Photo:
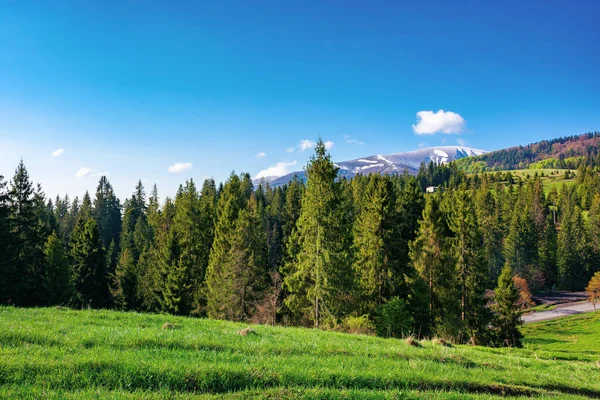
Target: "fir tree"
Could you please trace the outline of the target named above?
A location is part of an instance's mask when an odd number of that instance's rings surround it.
[[[192,299],[189,270],[178,264],[180,251],[178,247],[178,242],[173,231],[169,231],[165,244],[161,252],[161,274],[163,278],[160,290],[162,295],[160,299],[162,310],[170,313],[184,315],[189,313]]]
[[[113,293],[118,294],[122,299],[115,298],[116,301],[126,305],[127,309],[139,309],[141,301],[139,294],[140,290],[138,285],[140,276],[147,271],[141,271],[138,264],[140,255],[150,247],[152,240],[152,230],[148,223],[146,212],[146,200],[144,188],[140,180],[135,189],[133,196],[125,201],[120,239],[120,253],[115,268],[112,289]],[[120,282],[121,279],[127,279],[127,282]],[[126,251],[128,254],[123,256]],[[131,269],[136,272],[130,272]]]
[[[207,265],[205,263],[208,259],[210,247],[203,241],[205,232],[202,232],[203,224],[203,220],[200,207],[200,199],[194,182],[191,180],[186,182],[185,187],[181,188],[175,200],[175,213],[172,227],[172,231],[177,242],[178,253],[177,268],[177,275],[183,277],[185,276],[190,287],[191,295],[184,298],[189,304],[179,304],[180,310],[191,310],[193,307],[192,301],[199,298],[199,292],[204,280]],[[198,303],[195,308],[199,308]]]
[[[117,256],[119,251],[118,247],[121,229],[121,206],[119,201],[115,194],[113,189],[106,176],[102,176],[98,184],[94,201],[93,210],[93,216],[97,223],[102,243],[106,250],[113,244],[113,250],[112,254],[106,254],[109,259],[109,273],[113,273]]]
[[[64,248],[62,241],[54,231],[48,238],[44,248],[45,260],[47,266],[46,270],[45,279],[46,292],[48,295],[47,304],[67,304],[71,299],[73,295],[73,271]]]
[[[449,227],[453,234],[453,249],[458,288],[460,295],[460,308],[463,333],[469,336],[470,340],[476,343],[487,341],[487,327],[489,320],[489,313],[486,307],[486,301],[484,297],[486,276],[485,265],[483,261],[481,252],[483,241],[471,196],[463,184],[453,193],[450,206],[450,214],[448,219]]]
[[[109,302],[109,294],[108,277],[106,273],[104,252],[95,220],[91,219],[86,221],[81,219],[78,223],[72,235],[71,256],[74,272],[74,281],[76,293],[76,301],[80,306],[98,308],[106,307]]]
[[[502,252],[503,248],[502,238],[502,228],[500,218],[499,205],[487,182],[484,182],[477,191],[475,197],[477,215],[483,237],[484,251],[484,256],[487,266],[488,283],[495,282],[500,273],[504,260]]]
[[[410,243],[410,256],[412,263],[420,278],[427,286],[427,292],[425,298],[420,299],[428,304],[427,315],[429,319],[428,324],[423,327],[424,333],[441,324],[452,315],[444,312],[454,300],[450,292],[454,285],[455,277],[450,273],[451,257],[448,237],[448,230],[444,216],[440,209],[439,201],[436,196],[428,196],[415,240]]]
[[[221,273],[224,278],[220,283],[221,287],[219,294],[220,303],[217,305],[210,302],[209,315],[214,318],[223,318],[233,320],[249,320],[255,312],[256,306],[262,298],[267,283],[268,273],[268,257],[264,215],[263,211],[255,196],[251,196],[247,208],[240,211],[231,243],[231,250],[222,267]]]
[[[9,224],[15,251],[12,255],[13,268],[13,284],[8,286],[9,292],[6,296],[16,304],[29,306],[42,304],[44,296],[43,275],[44,258],[43,249],[45,239],[43,223],[40,219],[40,208],[38,207],[40,200],[36,200],[36,194],[23,161],[21,160],[15,172],[8,195],[9,209]]]
[[[494,325],[499,342],[504,346],[513,347],[522,347],[522,335],[519,329],[523,322],[521,318],[522,313],[519,307],[519,292],[513,281],[513,275],[509,266],[507,264],[503,269],[498,280],[498,285],[495,292],[493,309],[495,313],[494,320]]]
[[[215,228],[215,233],[206,274],[206,287],[205,291],[207,302],[207,315],[219,318],[226,318],[222,311],[222,304],[229,304],[228,299],[231,295],[230,291],[223,286],[231,280],[230,269],[225,267],[230,258],[239,214],[249,198],[249,193],[244,187],[246,186],[240,177],[232,173],[219,195]]]
[[[10,210],[9,205],[9,199],[7,191],[7,185],[3,178],[0,174],[0,304],[5,304],[13,299],[18,289],[18,284],[15,264],[13,260],[13,253],[14,249],[13,237],[10,230],[9,221]]]
[[[354,225],[354,271],[358,279],[359,286],[363,296],[362,302],[363,314],[384,303],[396,294],[397,286],[392,278],[403,281],[405,278],[401,269],[398,249],[400,237],[398,218],[395,205],[395,195],[392,184],[389,178],[378,175],[371,175],[364,196],[365,200]]]
[[[302,201],[302,210],[297,223],[299,250],[295,260],[291,261],[290,273],[285,279],[285,285],[290,294],[285,302],[292,312],[310,321],[318,328],[325,321],[329,320],[342,312],[349,288],[348,279],[351,275],[347,269],[346,261],[343,253],[344,237],[347,233],[342,225],[342,218],[338,211],[340,206],[339,187],[335,181],[338,170],[327,153],[323,142],[320,138],[306,169],[308,183]]]

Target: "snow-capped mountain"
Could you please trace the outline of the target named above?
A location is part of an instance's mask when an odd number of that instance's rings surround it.
[[[462,158],[472,156],[477,156],[488,152],[487,151],[461,146],[439,146],[412,151],[385,155],[375,155],[342,162],[337,162],[334,164],[340,168],[338,175],[351,177],[358,174],[362,174],[366,175],[370,173],[392,174],[397,173],[402,174],[405,170],[410,174],[415,174],[417,173],[421,163],[428,163],[432,161],[439,164],[444,164]],[[304,171],[298,171],[279,177],[275,177],[263,178],[262,181],[268,182],[273,186],[277,186],[285,184],[292,180],[295,175],[304,180],[305,176]]]

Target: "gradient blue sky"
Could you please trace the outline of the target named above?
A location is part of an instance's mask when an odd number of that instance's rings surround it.
[[[499,1],[494,5],[486,1],[164,1],[0,1],[0,174],[10,177],[22,156],[34,181],[41,183],[48,196],[69,192],[71,196],[94,190],[100,173],[106,173],[121,198],[130,195],[138,178],[148,185],[157,182],[161,196],[173,195],[178,185],[190,177],[200,181],[209,175],[222,182],[232,170],[249,172],[253,175],[280,162],[296,162],[295,169],[302,169],[311,151],[298,152],[299,141],[320,136],[335,143],[331,150],[335,160],[412,150],[425,145],[466,143],[470,146],[488,150],[600,129],[600,1]],[[466,122],[459,134],[417,135],[413,128],[419,111],[442,109],[460,114]],[[176,174],[167,171],[174,163],[191,163],[193,167]],[[76,175],[83,167],[93,171],[77,179]],[[50,154],[59,148],[65,151],[56,158]]]

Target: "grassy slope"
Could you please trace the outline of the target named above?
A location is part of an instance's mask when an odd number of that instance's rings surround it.
[[[563,185],[570,186],[575,184],[575,178],[568,179],[564,179],[564,175],[567,170],[565,169],[521,169],[519,170],[513,170],[499,171],[502,173],[511,172],[515,180],[520,177],[525,183],[529,180],[533,180],[536,173],[536,171],[543,185],[545,194],[547,194],[554,188],[559,192]],[[496,174],[497,170],[493,172],[484,172],[484,174]],[[577,170],[569,170],[574,175],[576,174]],[[544,176],[541,176],[543,172]]]
[[[530,349],[521,350],[477,348],[465,346],[446,347],[425,341],[421,347],[412,347],[399,340],[350,335],[306,329],[255,326],[256,335],[240,336],[235,333],[246,325],[228,322],[109,311],[77,311],[65,309],[28,309],[0,308],[0,397],[19,398],[182,398],[247,397],[362,398],[492,398],[502,395],[555,395],[561,398],[600,397],[600,372],[596,362],[600,355],[586,351],[575,357],[576,349],[556,345],[549,351],[544,350],[548,332],[539,327],[550,324],[530,325],[526,329],[540,337],[531,340]],[[581,331],[591,347],[600,334]],[[169,330],[160,329],[165,321],[179,324],[181,329]],[[593,317],[594,327],[600,325],[600,318]]]
[[[600,312],[595,314],[589,313],[537,323],[525,325],[523,330],[527,340],[526,347],[533,350],[543,350],[549,352],[558,359],[590,361],[599,362],[597,376],[600,381]]]

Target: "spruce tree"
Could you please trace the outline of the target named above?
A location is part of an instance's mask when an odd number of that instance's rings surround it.
[[[218,318],[226,318],[220,305],[231,303],[227,300],[231,295],[230,291],[223,286],[231,279],[230,270],[225,267],[231,256],[231,251],[239,214],[249,198],[249,192],[244,189],[240,177],[232,173],[220,192],[217,207],[217,214],[213,242],[209,258],[209,262],[206,274],[205,294],[207,303],[206,308],[208,315]]]
[[[17,277],[15,265],[13,258],[14,245],[13,241],[13,237],[10,230],[9,221],[10,210],[9,205],[9,199],[7,191],[7,183],[4,181],[4,177],[0,175],[0,304],[5,304],[13,299],[18,290],[17,283]]]
[[[109,263],[110,267],[109,272],[113,273],[117,256],[119,251],[118,247],[121,229],[121,205],[113,190],[112,186],[106,177],[102,175],[97,187],[93,207],[93,216],[97,223],[102,243],[104,247],[107,251],[113,242],[113,254],[107,254],[107,257],[110,257]]]
[[[175,233],[171,230],[168,234],[160,255],[162,282],[160,288],[161,296],[160,301],[163,311],[175,314],[186,315],[191,311],[190,306],[191,306],[192,298],[189,270],[184,266],[179,266],[179,256],[180,252],[177,239]]]
[[[452,325],[450,320],[453,314],[444,311],[450,308],[455,299],[451,292],[456,282],[455,277],[451,272],[451,264],[452,260],[449,245],[447,224],[441,210],[438,197],[433,195],[427,197],[425,206],[415,240],[410,243],[410,256],[412,265],[421,279],[427,286],[427,293],[421,300],[427,303],[427,314],[425,319],[428,323],[423,328],[423,334],[445,323],[448,327]]]
[[[544,286],[547,288],[553,288],[558,279],[557,256],[558,247],[557,240],[558,234],[553,220],[553,216],[549,213],[547,220],[543,239],[540,243],[540,264],[543,270],[544,282]]]
[[[74,272],[74,280],[76,295],[76,303],[83,307],[103,308],[109,304],[109,289],[104,254],[104,250],[101,241],[98,228],[94,219],[80,219],[72,235],[71,256]]]
[[[43,287],[44,263],[43,247],[46,239],[44,232],[44,227],[40,211],[46,211],[43,206],[38,206],[45,201],[39,199],[40,193],[36,194],[23,161],[21,160],[15,172],[8,195],[9,209],[9,224],[14,247],[12,260],[14,267],[12,280],[13,284],[9,285],[9,292],[7,296],[14,304],[28,306],[41,305],[45,296]]]
[[[194,182],[190,179],[180,190],[175,200],[175,212],[172,229],[172,233],[177,241],[178,254],[177,269],[178,279],[187,279],[192,295],[184,297],[188,304],[180,304],[180,310],[191,310],[195,306],[191,303],[196,300],[195,308],[199,309],[198,299],[200,290],[204,280],[207,265],[205,263],[208,259],[210,249],[203,240],[205,234],[202,230],[203,222],[200,199]]]
[[[498,280],[498,285],[495,292],[493,309],[495,313],[494,318],[494,327],[496,331],[497,338],[501,345],[511,347],[522,347],[522,335],[519,329],[523,322],[521,318],[522,313],[519,307],[519,292],[513,281],[513,275],[510,268],[507,264],[503,269]]]
[[[268,254],[264,211],[255,196],[251,196],[246,208],[240,211],[231,243],[230,252],[222,267],[222,276],[227,278],[221,281],[221,289],[219,295],[220,303],[216,308],[213,299],[209,299],[209,315],[214,318],[222,318],[232,320],[250,320],[254,314],[258,303],[262,300],[268,277]]]
[[[85,192],[85,193],[78,211],[77,220],[84,220],[86,221],[92,218],[93,218],[93,208],[91,198],[88,191]]]
[[[484,250],[484,256],[487,266],[487,280],[491,283],[496,281],[504,264],[502,236],[502,228],[500,218],[499,205],[486,180],[476,192],[475,196],[476,212],[483,236]]]
[[[459,293],[461,318],[463,332],[461,336],[463,340],[468,338],[476,343],[485,342],[487,338],[487,328],[489,321],[489,312],[486,308],[486,299],[484,298],[486,277],[486,268],[483,262],[481,249],[483,244],[483,240],[475,212],[471,194],[462,183],[451,198],[450,213],[448,220],[449,227],[453,235],[453,252]]]
[[[45,283],[46,289],[45,291],[48,295],[47,304],[56,304],[63,305],[68,303],[72,298],[74,292],[73,287],[73,271],[61,239],[54,231],[48,238],[44,250],[46,266]]]
[[[536,230],[535,222],[532,215],[531,204],[527,202],[527,198],[522,188],[518,194],[518,200],[512,213],[509,230],[505,242],[504,254],[507,263],[518,274],[529,277],[531,276],[530,269],[538,264],[538,247],[540,234]]]
[[[393,297],[398,289],[394,279],[403,281],[405,278],[401,269],[398,248],[401,239],[394,190],[391,180],[387,177],[378,175],[371,175],[364,194],[364,204],[359,213],[353,227],[354,239],[354,261],[353,268],[358,280],[360,290],[362,294],[362,313],[367,313]]]
[[[141,271],[139,264],[140,255],[149,248],[152,240],[152,230],[148,223],[146,212],[147,207],[144,188],[140,180],[135,189],[133,196],[125,201],[119,247],[120,251],[114,272],[110,271],[113,276],[112,283],[112,292],[117,296],[114,300],[126,305],[126,309],[140,309],[142,300],[140,295],[139,280],[146,271]],[[124,278],[128,282],[120,282]]]
[[[285,279],[285,285],[290,294],[285,302],[292,312],[310,321],[318,328],[324,322],[332,323],[334,318],[340,316],[344,309],[344,301],[350,289],[348,280],[351,276],[344,254],[345,235],[348,235],[347,227],[343,226],[343,219],[339,212],[340,203],[339,186],[335,181],[338,169],[333,163],[330,156],[326,151],[323,141],[319,139],[315,151],[306,168],[308,183],[302,199],[302,210],[297,223],[298,235],[298,253],[295,259],[290,262],[290,273]]]

